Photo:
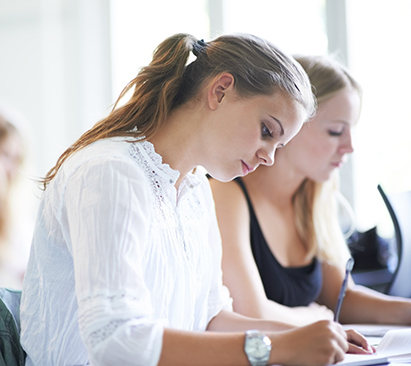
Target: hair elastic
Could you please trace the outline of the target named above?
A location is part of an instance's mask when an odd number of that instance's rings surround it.
[[[199,56],[201,52],[203,52],[207,45],[204,41],[204,39],[200,39],[202,40],[199,40],[193,44],[193,48],[192,50],[193,54],[197,57]]]

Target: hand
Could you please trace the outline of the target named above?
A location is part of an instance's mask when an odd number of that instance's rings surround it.
[[[323,305],[313,302],[307,306],[300,306],[296,307],[288,308],[288,316],[285,322],[298,326],[304,326],[322,320],[333,320],[334,316],[333,311]]]
[[[334,316],[334,314],[332,310],[331,310],[327,307],[323,305],[319,305],[318,303],[313,302],[306,308],[310,311],[308,315],[313,319],[313,322],[319,320],[333,320]]]
[[[276,333],[270,337],[272,340],[272,349],[270,362],[277,364],[290,365],[311,365],[320,366],[333,364],[343,360],[345,354],[349,348],[347,340],[347,335],[340,324],[327,320],[323,320],[303,327],[292,330]],[[357,340],[359,339],[353,334],[353,339]]]
[[[365,337],[361,334],[354,330],[351,329],[346,331],[347,339],[349,343],[349,348],[347,353],[360,354],[368,354],[373,353],[376,351],[375,347],[369,345]]]

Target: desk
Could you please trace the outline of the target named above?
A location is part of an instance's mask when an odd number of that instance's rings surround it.
[[[353,329],[364,335],[368,339],[369,337],[374,339],[375,338],[382,338],[389,330],[406,329],[411,328],[410,326],[393,325],[377,324],[343,324],[344,330]]]

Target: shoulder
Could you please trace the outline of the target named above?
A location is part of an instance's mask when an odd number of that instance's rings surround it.
[[[131,145],[123,139],[115,138],[109,138],[96,141],[88,145],[73,153],[65,162],[63,166],[67,169],[73,168],[86,162],[91,161],[106,160],[112,158],[127,157],[128,146]]]
[[[107,189],[113,190],[118,189],[135,192],[140,191],[147,195],[149,184],[146,174],[139,164],[131,157],[130,150],[131,144],[123,139],[115,139],[106,139],[97,141],[72,154],[64,163],[49,187],[56,192],[63,192],[70,188],[75,191],[86,189],[91,189],[95,191]]]
[[[131,143],[127,142],[124,138],[110,138],[97,141],[85,147],[71,155],[62,166],[65,175],[69,175],[80,172],[83,173],[90,169],[99,169],[101,173],[114,172],[118,170],[124,170],[124,172],[132,173],[140,169],[130,169],[130,167],[137,168],[138,165],[133,161],[130,151]]]
[[[239,184],[235,181],[225,182],[221,182],[215,179],[211,178],[209,180],[214,199],[217,203],[224,202],[228,202],[235,205],[239,204],[246,203],[246,199],[244,193],[241,188]]]
[[[224,231],[223,227],[236,228],[242,227],[244,223],[249,221],[249,211],[247,201],[243,191],[236,181],[224,182],[220,182],[214,179],[210,179],[210,183],[215,203],[218,220],[220,225],[220,229]]]

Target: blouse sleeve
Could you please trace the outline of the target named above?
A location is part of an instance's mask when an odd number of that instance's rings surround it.
[[[90,356],[90,363],[94,365],[157,365],[161,353],[163,329],[167,322],[153,319],[149,292],[143,280],[141,260],[148,233],[148,225],[151,209],[150,194],[147,181],[134,162],[112,157],[101,160],[94,159],[80,166],[68,179],[65,194],[72,255],[74,264],[76,293],[78,304],[78,317],[81,336]]]

